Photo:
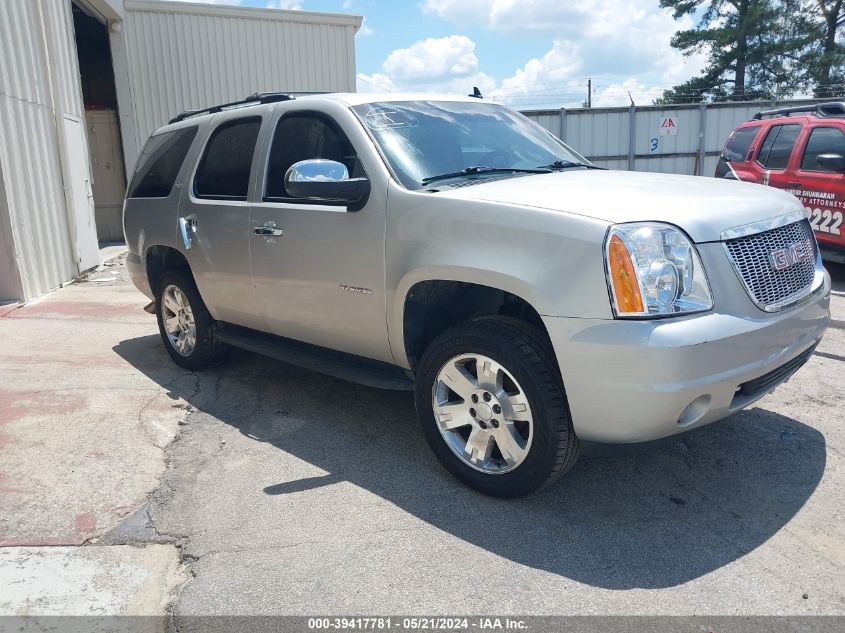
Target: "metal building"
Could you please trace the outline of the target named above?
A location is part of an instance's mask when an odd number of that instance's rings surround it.
[[[218,6],[154,0],[1,0],[0,5],[0,303],[31,300],[99,264],[98,242],[122,239],[121,205],[127,178],[148,135],[180,111],[241,99],[256,91],[327,92],[355,90],[354,36],[363,21],[359,16]]]

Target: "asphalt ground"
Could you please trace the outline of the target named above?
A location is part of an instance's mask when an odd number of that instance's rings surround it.
[[[69,604],[49,595],[57,575],[27,548],[39,547],[46,557],[81,555],[95,594],[112,591],[103,612],[248,615],[383,614],[845,615],[845,463],[845,329],[830,329],[808,364],[786,384],[745,412],[673,440],[617,455],[585,456],[562,481],[528,498],[506,501],[484,497],[455,482],[434,459],[418,431],[411,394],[374,390],[332,379],[245,352],[234,351],[225,364],[199,374],[180,370],[166,355],[153,318],[140,310],[144,302],[119,265],[1,318],[0,481],[0,613],[61,612]],[[31,591],[11,594],[2,587],[19,586],[24,577]],[[838,289],[845,285],[845,270],[833,269]],[[835,309],[845,316],[845,297],[835,297]]]

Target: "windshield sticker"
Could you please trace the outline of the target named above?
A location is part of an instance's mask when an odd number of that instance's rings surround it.
[[[389,128],[411,128],[419,126],[419,121],[411,114],[390,108],[377,108],[367,113],[364,119],[368,128],[375,130],[379,130]]]

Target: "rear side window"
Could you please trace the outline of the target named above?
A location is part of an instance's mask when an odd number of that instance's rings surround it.
[[[252,117],[226,122],[215,129],[208,142],[198,167],[194,183],[194,192],[197,197],[206,198],[236,200],[246,200],[248,193],[250,175],[255,147],[261,124],[261,117]]]
[[[728,142],[723,153],[723,157],[730,162],[741,162],[745,160],[752,143],[759,130],[759,126],[751,126],[737,129]]]
[[[197,132],[197,127],[195,126],[163,133],[150,137],[138,161],[138,165],[127,194],[127,198],[161,198],[169,196],[181,166]]]
[[[838,128],[832,127],[815,127],[811,133],[804,152],[801,163],[801,169],[811,171],[819,171],[816,162],[818,156],[822,154],[837,154],[845,156],[845,133]]]
[[[759,152],[758,160],[762,166],[768,169],[786,169],[790,156],[801,129],[799,124],[772,126],[769,130]]]

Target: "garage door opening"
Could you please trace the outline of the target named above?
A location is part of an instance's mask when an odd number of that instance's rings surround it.
[[[126,186],[124,165],[117,106],[117,100],[107,23],[85,5],[73,2],[73,12],[76,46],[77,47],[91,168],[92,188],[94,198],[97,236],[100,243],[123,241],[122,216],[122,205]]]

